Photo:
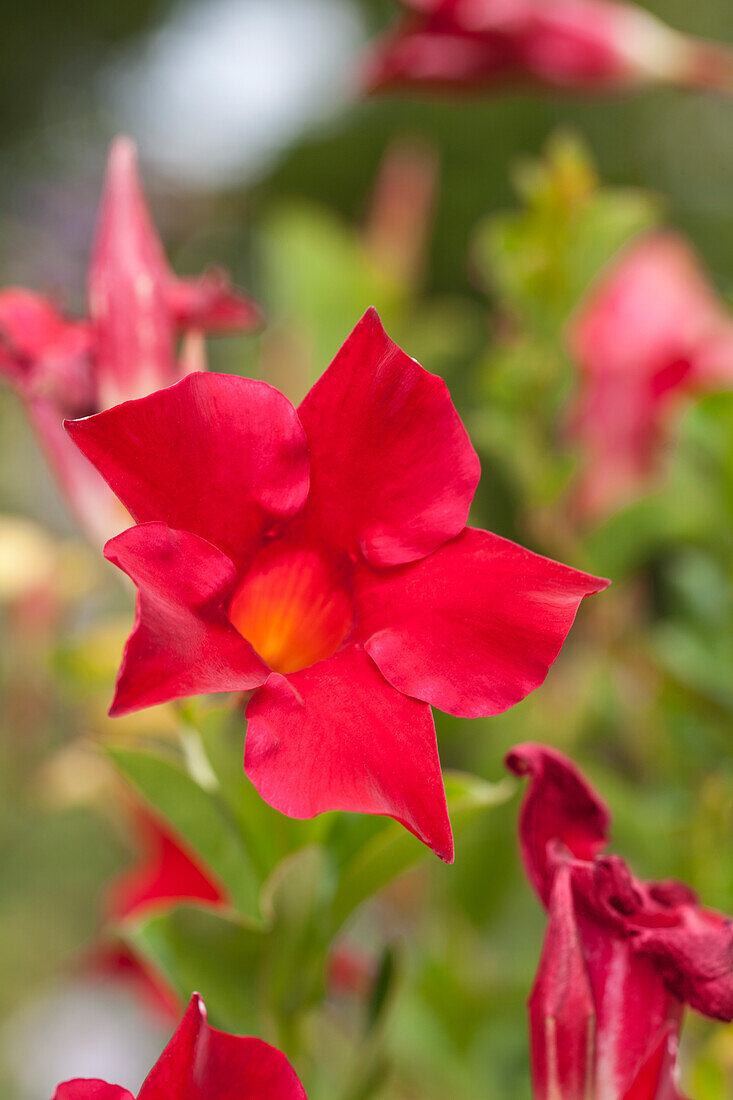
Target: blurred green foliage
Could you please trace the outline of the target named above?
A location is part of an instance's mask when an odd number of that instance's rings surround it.
[[[428,368],[445,376],[482,457],[483,473],[473,520],[536,549],[613,578],[613,588],[586,606],[545,687],[503,716],[469,722],[437,716],[443,762],[458,773],[449,791],[458,844],[456,866],[444,868],[393,822],[329,815],[307,823],[289,821],[264,806],[242,775],[243,718],[200,702],[111,723],[104,716],[131,607],[130,594],[75,541],[15,403],[0,394],[0,509],[36,517],[43,561],[20,586],[0,588],[0,928],[0,1014],[7,1015],[75,969],[101,929],[100,894],[116,870],[136,855],[122,828],[120,776],[163,814],[229,888],[233,905],[223,912],[185,905],[103,933],[122,936],[155,965],[184,999],[194,986],[205,995],[214,1024],[263,1035],[283,1045],[318,1100],[529,1097],[525,1007],[545,923],[518,865],[515,843],[517,800],[503,779],[502,755],[517,740],[540,739],[572,754],[613,807],[615,846],[644,876],[684,878],[714,907],[733,911],[733,753],[733,397],[721,393],[696,402],[680,416],[665,475],[594,530],[581,530],[566,520],[564,504],[578,465],[561,428],[576,377],[565,343],[567,323],[588,285],[627,239],[666,219],[689,231],[725,292],[733,286],[733,138],[726,105],[709,98],[657,92],[631,98],[586,102],[511,96],[484,103],[394,100],[353,107],[322,131],[300,140],[263,181],[184,204],[169,222],[173,263],[191,270],[214,254],[267,303],[270,324],[256,341],[222,340],[211,348],[212,367],[267,378],[297,400],[322,370],[367,305],[377,305],[391,334]],[[48,95],[62,78],[87,91],[112,47],[141,33],[165,8],[139,2],[118,10],[44,4],[16,14],[0,49],[3,230],[10,239],[19,181],[51,168]],[[374,246],[372,192],[380,163],[394,139],[408,136],[436,150],[440,176],[424,264],[397,269]],[[733,1032],[691,1020],[685,1046],[686,1088],[698,1100],[717,1100],[733,1091]],[[681,28],[733,39],[730,5],[711,0],[694,5],[660,0],[654,8]],[[341,994],[325,981],[334,940],[369,960],[367,989]],[[395,11],[387,1],[363,5],[374,30]],[[16,257],[0,242],[8,279],[16,279]],[[108,121],[85,117],[81,124],[98,136]]]

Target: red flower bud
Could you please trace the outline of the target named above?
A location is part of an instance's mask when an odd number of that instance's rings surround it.
[[[708,1016],[727,1021],[733,1020],[733,921],[700,906],[691,890],[679,884],[646,882],[636,879],[619,857],[600,855],[609,821],[606,808],[570,761],[554,750],[530,743],[513,749],[506,763],[515,774],[531,776],[520,819],[520,843],[528,875],[549,913],[545,947],[529,1007],[534,1087],[537,1100],[586,1100],[680,1100],[676,1082],[676,1041],[685,1004]]]

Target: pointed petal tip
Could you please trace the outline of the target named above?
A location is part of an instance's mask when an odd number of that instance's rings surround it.
[[[117,177],[132,173],[136,174],[138,158],[136,142],[129,136],[124,134],[119,134],[110,143],[107,160],[108,173],[112,176]]]
[[[188,1007],[188,1011],[194,1011],[198,1014],[202,1021],[206,1022],[207,1016],[206,1006],[202,997],[197,991],[194,991],[191,996]]]

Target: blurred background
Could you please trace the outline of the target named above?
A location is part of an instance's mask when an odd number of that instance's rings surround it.
[[[664,472],[647,491],[590,530],[564,530],[553,518],[573,473],[574,457],[558,442],[564,407],[575,380],[563,333],[584,282],[634,233],[660,221],[688,233],[723,298],[733,292],[733,103],[724,97],[660,90],[609,98],[503,94],[481,100],[394,97],[358,102],[354,67],[366,42],[397,14],[393,0],[199,0],[95,5],[37,0],[7,16],[0,46],[0,281],[52,292],[72,310],[83,311],[86,270],[108,142],[120,130],[137,139],[147,194],[173,267],[181,274],[219,263],[266,308],[269,324],[263,336],[218,340],[210,350],[212,368],[266,378],[298,401],[369,304],[377,305],[391,334],[428,369],[444,375],[483,461],[473,522],[615,581],[610,592],[582,609],[576,629],[544,688],[501,718],[468,722],[437,717],[443,763],[496,783],[503,778],[502,755],[517,740],[542,739],[575,756],[615,811],[615,847],[646,877],[682,877],[716,908],[733,912],[733,674],[733,405],[728,394],[691,403],[677,423]],[[109,882],[138,855],[123,791],[99,745],[168,737],[175,723],[163,708],[112,724],[105,716],[133,599],[114,572],[74,529],[14,395],[0,391],[0,1089],[7,1100],[43,1100],[64,1076],[99,1075],[136,1088],[171,1030],[170,1021],[123,983],[101,980],[94,958]],[[378,1036],[381,1075],[374,1095],[397,1098],[529,1097],[525,1004],[539,953],[545,920],[522,875],[514,847],[518,799],[508,786],[497,805],[462,828],[453,869],[428,858],[357,916],[349,935],[368,960],[390,949],[397,962],[388,1016]],[[733,1097],[733,1031],[691,1019],[684,1041],[685,1087],[698,1100]],[[733,43],[733,9],[727,0],[658,0],[645,5],[681,30]],[[358,1029],[358,979],[320,1006],[337,1032]],[[568,277],[558,294],[524,276],[544,263]],[[313,1098],[348,1095],[312,1070]],[[592,201],[597,217],[584,240],[575,205]],[[330,1047],[315,1024],[312,1059],[328,1060]],[[537,211],[549,206],[553,232],[547,235]]]

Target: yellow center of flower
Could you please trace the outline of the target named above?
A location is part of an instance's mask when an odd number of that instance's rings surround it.
[[[353,622],[353,602],[345,579],[339,570],[317,552],[274,541],[258,555],[235,593],[229,607],[229,619],[237,630],[252,646],[269,667],[282,674],[292,673],[333,655],[349,635]]]

